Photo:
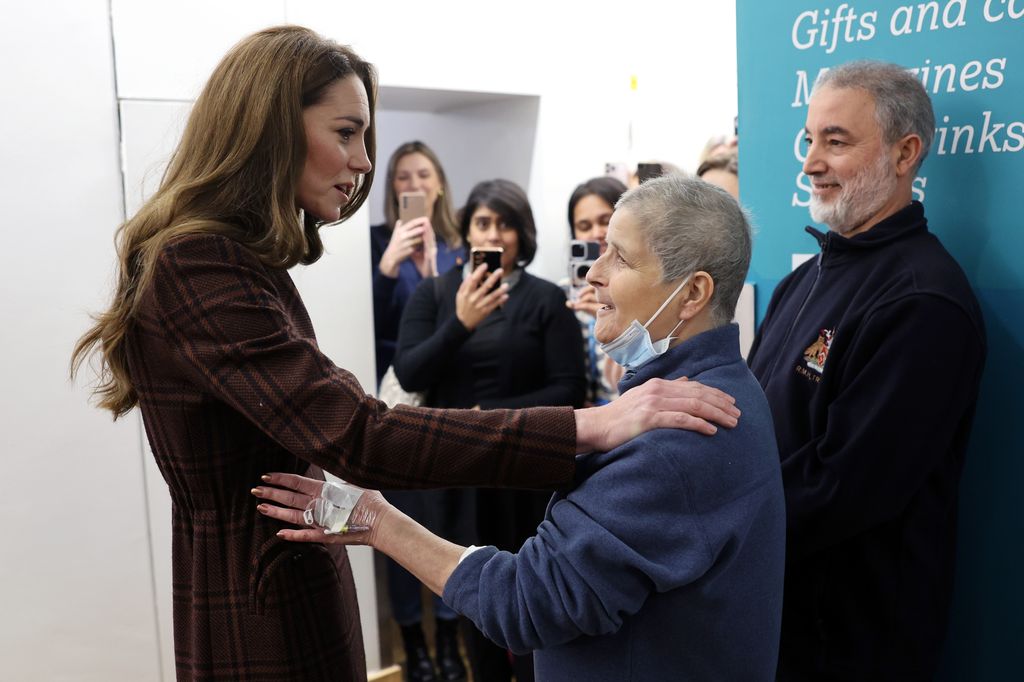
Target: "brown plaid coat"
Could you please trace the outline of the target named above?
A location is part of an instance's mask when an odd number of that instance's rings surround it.
[[[319,351],[308,315],[287,272],[264,267],[244,246],[224,237],[205,235],[180,238],[164,249],[127,341],[130,373],[137,391],[148,438],[173,501],[173,586],[176,665],[179,680],[364,680],[366,673],[354,587],[344,551],[337,558],[321,546],[290,544],[274,536],[281,524],[260,515],[249,490],[266,471],[306,472],[312,464],[369,487],[408,488],[470,485],[556,487],[572,478],[576,432],[570,408],[480,412],[398,408],[391,410],[364,393],[353,375],[335,366]]]

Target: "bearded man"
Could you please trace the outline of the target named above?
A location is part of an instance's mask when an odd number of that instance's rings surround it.
[[[748,360],[769,399],[779,446],[787,507],[787,556],[778,680],[925,680],[934,677],[946,631],[954,568],[957,492],[985,356],[985,337],[980,309],[962,270],[927,227],[923,204],[912,200],[912,183],[934,137],[934,113],[923,85],[898,65],[859,61],[831,69],[814,85],[806,120],[807,157],[803,169],[812,182],[811,217],[829,228],[826,234],[807,227],[821,253],[787,276],[775,291]]]

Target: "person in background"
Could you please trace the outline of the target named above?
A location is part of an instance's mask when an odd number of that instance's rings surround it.
[[[606,236],[609,223],[616,203],[626,190],[626,186],[617,179],[607,176],[593,178],[577,186],[570,196],[568,207],[568,217],[571,239],[600,243],[600,253],[604,253],[607,248]],[[587,404],[594,405],[605,404],[617,396],[617,384],[622,374],[622,367],[606,357],[593,335],[597,311],[602,305],[596,301],[596,291],[589,286],[574,300],[568,302],[569,307],[575,311],[582,330],[588,383]]]
[[[981,379],[986,343],[981,311],[963,271],[928,227],[923,204],[912,200],[912,184],[934,138],[935,122],[931,101],[921,82],[899,65],[876,62],[855,62],[830,68],[816,83],[809,101],[805,127],[806,157],[803,168],[812,185],[810,217],[828,227],[827,233],[806,229],[821,252],[778,283],[748,359],[772,407],[786,493],[788,542],[779,677],[783,681],[834,680],[920,681],[935,677],[946,634],[955,560],[958,488]]]
[[[450,200],[451,193],[443,167],[434,151],[421,141],[411,141],[400,145],[391,156],[387,166],[384,203],[385,222],[371,227],[371,265],[372,269],[376,366],[378,385],[392,361],[402,312],[413,291],[422,280],[443,273],[464,262],[464,251]],[[428,216],[403,223],[399,221],[399,195],[405,192],[423,192]]]
[[[738,148],[738,137],[735,122],[734,125],[734,135],[714,135],[709,138],[698,157],[698,166],[709,159],[716,156],[726,155],[737,152]]]
[[[659,680],[771,682],[775,674],[782,601],[786,509],[771,415],[763,392],[740,355],[737,326],[730,323],[752,253],[749,223],[736,202],[725,191],[693,178],[673,176],[647,182],[622,197],[608,231],[608,249],[588,275],[603,305],[595,334],[609,352],[627,367],[617,404],[642,385],[665,377],[691,376],[734,393],[744,414],[741,424],[724,438],[665,431],[648,433],[618,448],[589,458],[575,482],[554,495],[543,522],[517,553],[455,545],[430,534],[371,491],[362,492],[351,521],[369,529],[349,536],[328,536],[318,529],[281,531],[287,539],[314,542],[365,542],[396,558],[492,638],[515,651],[535,650],[536,676],[541,682]],[[317,482],[293,476],[269,475],[274,497],[284,507],[263,507],[274,518],[303,526],[301,511],[320,488]]]
[[[517,184],[499,179],[476,184],[461,212],[460,235],[470,248],[503,247],[501,264],[509,296],[503,304],[471,278],[470,265],[421,284],[414,293],[402,318],[395,361],[395,373],[405,389],[427,392],[426,406],[483,409],[584,404],[586,386],[580,327],[566,304],[561,288],[524,271],[536,253],[536,228],[527,196]],[[426,495],[428,527],[447,539],[462,544],[484,542],[515,552],[541,521],[550,494],[540,492],[484,489],[429,491]],[[474,631],[470,653],[475,679],[492,681],[509,680],[512,673],[505,648],[495,646]],[[528,659],[513,663],[517,680],[529,679],[533,664]]]
[[[738,153],[734,151],[713,156],[701,163],[696,173],[697,177],[724,189],[737,200],[739,200]]]
[[[92,355],[98,356],[97,402],[117,419],[138,407],[152,451],[169,491],[172,507],[174,648],[178,680],[365,680],[367,675],[355,587],[346,554],[290,545],[277,535],[282,525],[259,514],[245,494],[261,471],[282,471],[322,478],[321,468],[355,483],[391,488],[491,485],[555,489],[573,481],[577,454],[614,447],[644,431],[669,426],[715,432],[707,419],[732,428],[738,413],[721,391],[689,381],[666,382],[603,407],[476,411],[390,408],[365,393],[357,378],[322,354],[307,311],[287,269],[316,262],[325,251],[319,229],[346,221],[365,203],[374,173],[376,70],[352,50],[299,25],[267,28],[239,41],[216,66],[191,109],[185,128],[157,190],[117,231],[116,288],[108,305],[76,344],[71,361],[72,379]]]
[[[402,314],[412,293],[421,282],[464,263],[464,250],[451,203],[449,185],[442,165],[431,148],[419,140],[401,144],[391,156],[387,167],[384,204],[385,222],[371,227],[371,255],[376,363],[378,385],[393,361]],[[421,583],[395,562],[387,560],[388,592],[392,615],[399,626],[404,647],[407,678],[415,682],[430,682],[437,674],[428,650],[422,626]],[[457,638],[457,615],[437,597],[434,601],[435,629],[435,649],[443,680],[464,680],[466,672],[459,653]],[[390,490],[385,493],[391,502],[415,518],[428,522],[424,509],[442,491],[408,491]],[[424,193],[427,217],[416,218],[405,223],[399,221],[399,196],[407,191]]]

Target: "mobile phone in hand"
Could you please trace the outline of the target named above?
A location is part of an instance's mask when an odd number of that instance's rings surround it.
[[[590,268],[600,256],[600,243],[595,241],[570,240],[569,272],[569,290],[567,294],[569,301],[577,301],[580,295],[590,286],[586,279]]]
[[[488,275],[496,270],[501,268],[501,261],[503,253],[503,248],[499,247],[473,247],[470,254],[473,272],[478,268],[480,264],[486,264]],[[500,283],[499,281],[491,290],[497,287]]]
[[[399,220],[402,224],[419,218],[427,217],[426,202],[426,195],[422,192],[403,192],[398,196],[399,212]],[[417,251],[423,249],[423,243],[421,239],[416,247]]]

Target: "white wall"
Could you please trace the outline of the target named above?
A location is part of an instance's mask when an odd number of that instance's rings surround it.
[[[62,2],[59,9],[43,3],[5,3],[0,18],[0,119],[5,136],[0,153],[0,203],[5,258],[0,273],[0,315],[5,328],[0,340],[0,384],[3,388],[0,433],[5,485],[0,498],[0,522],[4,529],[0,576],[0,678],[15,680],[159,680],[159,665],[138,428],[131,418],[112,424],[109,416],[89,406],[85,388],[69,386],[67,372],[71,347],[88,323],[87,311],[99,308],[106,300],[113,256],[112,230],[122,219],[117,117],[106,2]]]
[[[168,539],[160,499],[166,488],[151,468],[134,416],[113,424],[105,414],[88,406],[86,388],[65,381],[71,345],[88,324],[87,313],[105,305],[110,288],[113,230],[123,217],[119,146],[119,105],[126,140],[145,140],[126,154],[127,201],[134,206],[144,176],[173,142],[176,113],[186,108],[217,61],[243,34],[282,21],[300,22],[349,44],[378,65],[383,86],[530,95],[539,98],[535,133],[509,134],[510,153],[529,165],[529,189],[541,232],[536,271],[551,278],[561,275],[566,237],[565,204],[574,184],[602,172],[604,161],[668,160],[691,169],[707,136],[729,131],[736,108],[733,3],[679,2],[631,10],[620,2],[555,3],[526,0],[505,7],[464,1],[423,4],[407,2],[343,3],[332,0],[56,0],[46,3],[6,0],[0,7],[0,123],[6,135],[0,150],[0,225],[9,254],[0,273],[0,313],[7,324],[0,341],[3,395],[0,441],[6,485],[0,499],[0,519],[7,534],[0,569],[0,655],[5,680],[172,680],[166,596]],[[366,296],[367,269],[367,212],[327,235],[329,257],[297,277],[325,350],[369,385],[373,367]],[[639,91],[629,92],[630,74],[639,76]],[[629,119],[633,119],[634,145],[626,144]],[[455,151],[446,162],[465,163]]]

